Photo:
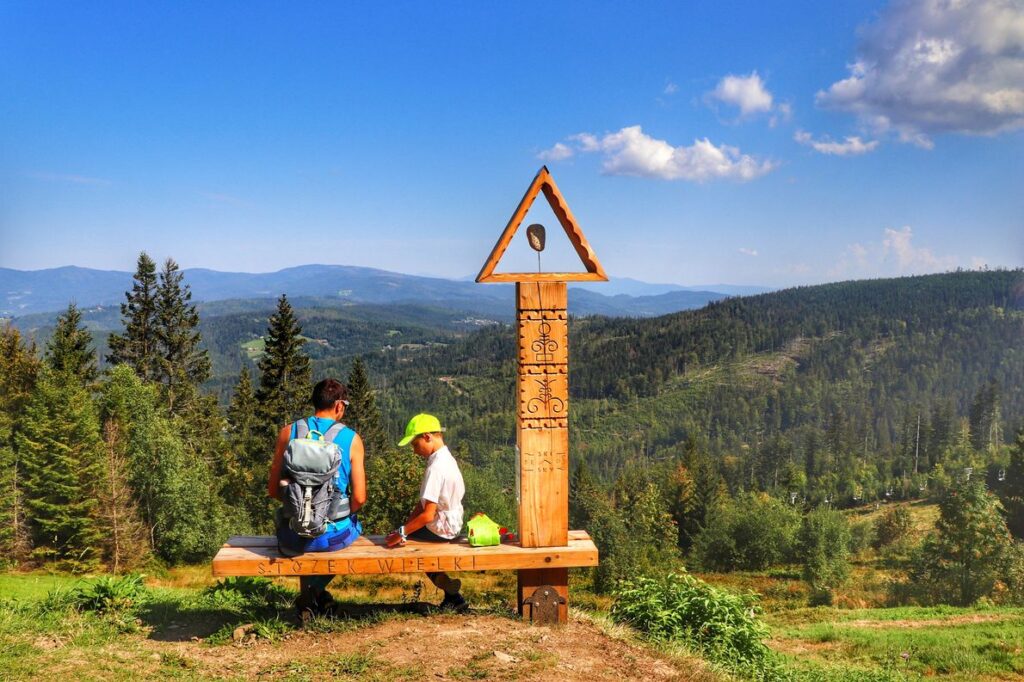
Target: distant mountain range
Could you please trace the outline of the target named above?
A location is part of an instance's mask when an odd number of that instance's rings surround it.
[[[185,280],[191,287],[194,301],[201,302],[229,300],[274,299],[283,293],[292,298],[315,297],[324,305],[371,304],[417,304],[503,317],[511,314],[511,285],[478,285],[472,282],[408,275],[370,268],[338,265],[305,265],[268,273],[235,273],[196,268],[184,270]],[[59,268],[31,271],[0,268],[0,317],[16,317],[60,311],[72,300],[81,307],[114,306],[124,301],[124,293],[132,286],[132,273],[67,266]],[[766,292],[767,288],[726,285],[704,288],[687,287],[671,284],[654,284],[623,278],[607,282],[571,286],[570,312],[577,315],[652,316],[701,307],[712,301],[731,296]]]

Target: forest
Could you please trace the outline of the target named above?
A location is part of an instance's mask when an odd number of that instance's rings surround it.
[[[723,300],[701,309],[650,319],[588,317],[571,319],[571,524],[591,531],[603,558],[589,579],[596,594],[612,591],[625,578],[666,575],[679,566],[720,572],[800,565],[813,603],[828,603],[849,574],[849,558],[859,552],[902,546],[904,579],[888,590],[894,602],[970,604],[984,598],[1019,599],[1024,578],[1024,271],[1003,269],[831,284]],[[311,382],[331,374],[347,381],[352,401],[347,418],[366,442],[370,499],[362,518],[369,531],[382,532],[396,525],[416,495],[421,464],[394,445],[408,415],[428,410],[441,416],[467,481],[466,505],[514,528],[513,329],[501,322],[441,335],[435,320],[457,314],[415,310],[419,323],[293,306],[283,295],[268,318],[243,310],[201,320],[182,273],[170,258],[161,267],[141,253],[132,287],[121,306],[122,328],[107,338],[94,338],[71,303],[45,340],[29,338],[10,325],[0,327],[0,550],[12,567],[46,566],[75,573],[108,570],[117,573],[206,561],[230,533],[268,531],[273,510],[264,488],[273,438],[279,426],[306,413]],[[924,543],[903,546],[910,524],[901,503],[938,504],[939,518]],[[948,562],[970,546],[984,558],[966,581]],[[869,525],[848,513],[891,505]],[[978,537],[956,536],[966,526]]]

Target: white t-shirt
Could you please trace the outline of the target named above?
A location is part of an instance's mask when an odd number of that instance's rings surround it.
[[[420,499],[438,504],[435,519],[425,526],[438,536],[450,539],[455,538],[462,531],[463,517],[462,499],[465,492],[464,482],[457,463],[446,445],[427,458],[426,468],[420,490]]]

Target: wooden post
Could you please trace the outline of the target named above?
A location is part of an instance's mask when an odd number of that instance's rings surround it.
[[[517,389],[517,427],[519,514],[519,530],[522,547],[566,546],[568,542],[568,369],[566,287],[564,282],[525,282],[517,284],[518,364]]]
[[[518,369],[517,376],[517,463],[519,526],[521,544],[525,547],[558,547],[568,545],[568,498],[569,492],[568,461],[568,369],[567,288],[564,282],[517,282]],[[566,623],[568,610],[568,571],[564,569],[518,570],[517,583],[517,603],[521,615],[539,623],[547,622],[549,616],[539,617],[539,613],[524,613],[524,605],[540,587],[550,586],[563,598],[557,609],[557,623]]]
[[[520,540],[523,548],[568,546],[568,504],[569,490],[567,281],[607,281],[607,276],[546,167],[542,167],[533,180],[477,276],[476,282],[516,282],[518,340],[516,481]],[[542,192],[585,268],[585,272],[496,273],[496,268],[534,201]],[[557,622],[566,622],[568,610],[568,570],[563,568],[518,570],[517,602],[520,614],[525,616],[524,606],[528,601],[532,622],[553,620],[557,605]]]

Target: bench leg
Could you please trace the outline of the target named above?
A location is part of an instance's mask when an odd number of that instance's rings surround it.
[[[517,571],[517,602],[519,615],[536,623],[551,624],[557,623],[562,624],[567,623],[569,594],[568,585],[568,568],[550,568],[548,569],[521,569]],[[549,609],[538,602],[542,595],[538,594],[536,590],[548,585],[558,594],[557,615],[552,619],[554,608]]]

